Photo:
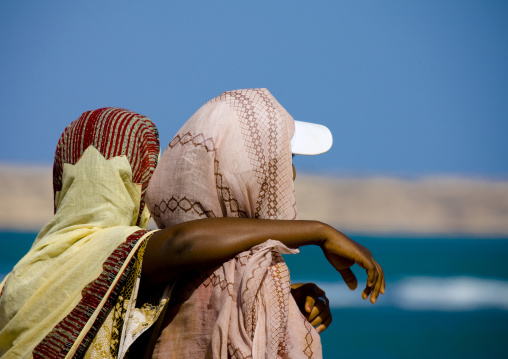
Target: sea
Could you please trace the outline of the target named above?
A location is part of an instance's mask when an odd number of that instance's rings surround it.
[[[326,260],[319,247],[310,246],[301,248],[300,254],[284,256],[290,269],[293,282],[313,282],[326,291],[331,306],[333,321],[329,328],[321,334],[324,358],[386,358],[393,359],[420,358],[424,359],[459,358],[508,358],[508,238],[473,238],[457,235],[451,237],[443,236],[424,237],[404,235],[357,236],[351,235],[353,239],[370,249],[376,259],[384,269],[386,280],[386,292],[374,305],[360,297],[365,284],[366,275],[364,270],[355,265],[354,271],[359,281],[358,289],[352,292],[348,289],[340,276]],[[11,232],[2,231],[0,235],[0,280],[4,277],[28,250],[37,233]]]

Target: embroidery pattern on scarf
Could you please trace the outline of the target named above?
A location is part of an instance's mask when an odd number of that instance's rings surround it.
[[[220,170],[219,161],[217,157],[217,150],[213,138],[207,137],[202,133],[193,136],[189,131],[182,135],[178,134],[173,138],[168,147],[172,149],[178,145],[184,146],[189,145],[196,147],[204,148],[206,152],[213,154],[214,160],[214,172],[217,190],[220,194],[226,206],[230,209],[230,212],[234,217],[235,213],[238,217],[247,218],[246,212],[240,209],[237,201],[232,195],[230,189],[225,182]],[[173,212],[177,210],[181,210],[185,212],[191,211],[196,214],[201,218],[207,218],[216,217],[216,214],[211,209],[207,209],[198,201],[191,201],[185,196],[181,198],[172,197],[168,199],[161,199],[159,203],[152,206],[151,212],[154,217],[160,218],[168,211]]]
[[[278,185],[287,180],[283,178],[287,172],[280,166],[287,166],[287,163],[279,163],[276,156],[280,149],[279,136],[277,124],[277,118],[285,115],[285,111],[280,104],[276,103],[271,95],[265,89],[249,89],[225,92],[207,103],[225,102],[236,111],[242,130],[243,138],[251,164],[254,169],[258,183],[261,188],[256,205],[255,218],[277,218],[279,214],[279,201],[289,197],[285,190]],[[268,120],[261,126],[255,117],[263,117]],[[296,219],[296,202],[293,202],[294,215],[290,219]],[[265,142],[263,136],[267,137]],[[268,162],[266,157],[270,158]]]

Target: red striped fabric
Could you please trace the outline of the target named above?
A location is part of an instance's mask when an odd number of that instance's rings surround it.
[[[156,167],[160,148],[157,129],[149,118],[125,109],[109,107],[83,113],[80,118],[70,124],[64,131],[57,145],[53,170],[53,183],[54,193],[61,190],[62,186],[63,163],[75,164],[89,146],[93,146],[107,159],[117,156],[124,155],[128,158],[132,168],[133,182],[142,184],[142,197],[139,216],[145,206],[144,195],[149,181]]]

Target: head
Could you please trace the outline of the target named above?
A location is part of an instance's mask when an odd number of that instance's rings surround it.
[[[97,110],[85,112],[65,129],[57,144],[53,170],[53,183],[55,198],[55,213],[57,210],[58,204],[56,200],[57,193],[62,190],[62,183],[64,164],[75,165],[89,147],[93,146],[107,160],[120,156],[125,156],[130,163],[133,183],[141,184],[141,201],[139,205],[139,213],[136,225],[140,225],[145,203],[144,197],[149,182],[157,164],[159,149],[158,133],[154,124],[146,117],[124,109],[116,108],[103,108]]]
[[[296,219],[296,207],[294,193],[292,163],[291,140],[294,130],[294,120],[266,89],[250,89],[226,92],[208,102],[187,121],[170,143],[161,157],[160,162],[147,191],[147,199],[148,207],[157,225],[162,228],[178,223],[194,219],[208,217],[237,217],[283,219]]]
[[[315,145],[309,144],[305,135],[309,130],[303,126],[300,136],[295,136],[295,125],[300,126],[266,89],[249,89],[226,92],[206,103],[187,121],[170,143],[163,154],[147,191],[147,204],[153,218],[160,228],[199,218],[212,217],[239,217],[273,219],[296,219],[296,205],[293,182],[295,173],[292,164],[293,146],[297,153],[306,154],[316,150]],[[312,129],[319,125],[306,124]]]

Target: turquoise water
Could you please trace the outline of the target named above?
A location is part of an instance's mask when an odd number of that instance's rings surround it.
[[[325,358],[464,358],[503,358],[508,350],[508,272],[505,265],[508,254],[508,239],[366,237],[352,237],[370,249],[383,268],[387,279],[387,293],[374,305],[362,300],[360,288],[352,292],[345,287],[341,278],[326,261],[319,248],[313,247],[302,248],[300,255],[285,255],[294,282],[311,281],[316,282],[326,290],[332,307],[333,323],[322,335]],[[29,249],[36,233],[23,233],[0,232],[0,277],[8,273],[17,260]],[[360,287],[365,286],[365,276],[361,268],[355,268]]]
[[[508,271],[505,266],[508,255],[508,239],[420,238],[352,237],[370,249],[374,256],[383,267],[387,281],[386,294],[374,305],[361,300],[361,290],[365,285],[365,272],[357,266],[354,270],[360,282],[358,290],[351,292],[344,286],[341,278],[326,261],[319,248],[309,247],[302,249],[299,256],[285,256],[294,281],[315,281],[326,290],[332,306],[333,324],[322,335],[325,358],[452,358],[494,358],[505,357],[508,347]]]

